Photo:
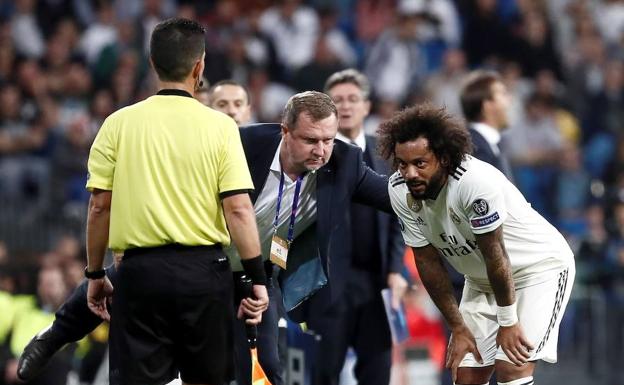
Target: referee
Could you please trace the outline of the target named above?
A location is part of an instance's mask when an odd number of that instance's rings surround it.
[[[244,269],[254,282],[253,290],[256,299],[242,299],[238,312],[240,317],[245,314],[249,323],[258,323],[268,304],[266,285],[254,212],[248,193],[253,187],[236,124],[228,117],[206,107],[192,97],[204,70],[205,45],[203,28],[195,22],[184,19],[170,19],[159,24],[152,34],[150,44],[150,61],[158,76],[160,90],[156,95],[112,114],[103,124],[92,146],[88,164],[89,176],[87,187],[91,192],[87,224],[88,286],[88,306],[95,313],[107,319],[106,301],[114,290],[102,267],[107,244],[114,252],[124,252],[113,297],[116,309],[111,324],[111,379],[112,384],[164,384],[176,377],[179,371],[184,384],[222,384],[232,378],[233,281],[229,263],[222,249],[232,238],[243,261]]]

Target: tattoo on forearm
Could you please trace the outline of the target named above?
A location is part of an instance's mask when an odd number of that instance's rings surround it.
[[[502,233],[502,225],[491,233],[477,235],[477,242],[483,256],[487,271],[488,278],[492,287],[498,306],[504,306],[509,305],[515,302],[515,291],[512,273],[511,265],[504,245]]]
[[[422,248],[414,248],[415,261],[418,269],[421,280],[428,293],[440,311],[451,328],[457,327],[463,324],[463,320],[459,311],[457,302],[454,295],[450,279],[447,271],[437,250],[431,246],[427,246]]]

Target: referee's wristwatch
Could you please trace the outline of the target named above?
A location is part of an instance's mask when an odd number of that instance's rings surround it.
[[[88,271],[88,267],[85,267],[84,274],[87,279],[100,279],[105,277],[105,271],[104,269],[93,271]]]

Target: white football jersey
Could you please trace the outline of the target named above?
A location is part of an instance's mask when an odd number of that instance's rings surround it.
[[[472,288],[491,292],[483,257],[477,245],[475,235],[490,232],[503,225],[503,238],[511,264],[516,289],[543,282],[573,263],[573,254],[564,238],[556,229],[534,210],[513,184],[497,168],[468,155],[466,159],[451,175],[435,200],[417,200],[412,197],[401,174],[397,172],[389,178],[389,193],[393,209],[400,218],[403,237],[408,246],[421,247],[431,244],[440,252],[457,271],[465,275],[466,281]]]

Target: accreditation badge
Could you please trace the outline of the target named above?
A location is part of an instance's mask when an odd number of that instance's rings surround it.
[[[286,265],[289,248],[288,242],[287,242],[275,234],[274,234],[272,238],[270,252],[270,261],[278,266],[283,269],[286,269]]]

